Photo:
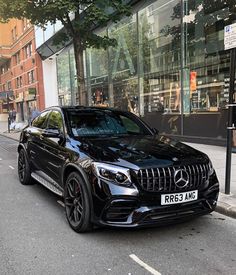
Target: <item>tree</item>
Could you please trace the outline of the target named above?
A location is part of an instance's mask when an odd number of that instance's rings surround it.
[[[80,104],[86,104],[86,96],[85,80],[83,58],[83,51],[88,47],[101,48],[105,48],[116,45],[116,39],[110,38],[106,35],[102,37],[95,34],[92,30],[96,28],[97,26],[104,27],[110,22],[118,22],[122,16],[129,16],[131,13],[131,8],[127,1],[119,0],[37,0],[11,0],[13,1],[0,0],[0,22],[6,22],[12,18],[20,19],[25,18],[29,19],[32,24],[45,28],[48,23],[54,24],[58,21],[60,21],[64,27],[65,31],[60,33],[56,40],[56,44],[66,40],[72,40],[74,51],[77,77],[78,89],[79,93],[78,96]]]

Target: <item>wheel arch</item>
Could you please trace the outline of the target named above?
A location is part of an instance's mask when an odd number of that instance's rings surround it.
[[[24,144],[20,143],[17,148],[17,152],[19,153],[21,149],[23,149],[25,153],[27,160],[28,161],[29,161],[29,157],[27,151],[27,150]]]
[[[62,175],[62,180],[61,178],[63,189],[66,181],[66,180],[70,174],[70,173],[75,172],[77,172],[82,178],[83,179],[88,192],[90,205],[91,205],[91,211],[90,216],[92,220],[93,218],[93,207],[92,190],[91,185],[86,174],[81,167],[72,163],[69,163],[64,169]]]

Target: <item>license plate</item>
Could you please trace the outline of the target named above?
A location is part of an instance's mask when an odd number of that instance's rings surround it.
[[[183,192],[181,193],[163,194],[161,196],[161,205],[166,205],[177,204],[192,201],[194,201],[198,199],[198,190],[194,190],[194,191]]]

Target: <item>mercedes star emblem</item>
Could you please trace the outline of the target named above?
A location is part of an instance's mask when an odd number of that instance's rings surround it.
[[[184,170],[182,169],[178,169],[180,170],[176,170],[174,176],[174,181],[177,187],[182,188],[186,187],[189,182],[189,177],[188,173]]]

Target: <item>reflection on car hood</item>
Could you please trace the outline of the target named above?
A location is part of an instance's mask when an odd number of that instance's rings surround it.
[[[207,156],[187,145],[164,136],[130,136],[126,137],[119,137],[83,139],[80,148],[88,155],[97,161],[102,161],[115,163],[125,167],[136,166],[132,168],[156,167],[161,166],[171,165],[172,163],[184,165],[186,164],[205,161],[207,160]]]

